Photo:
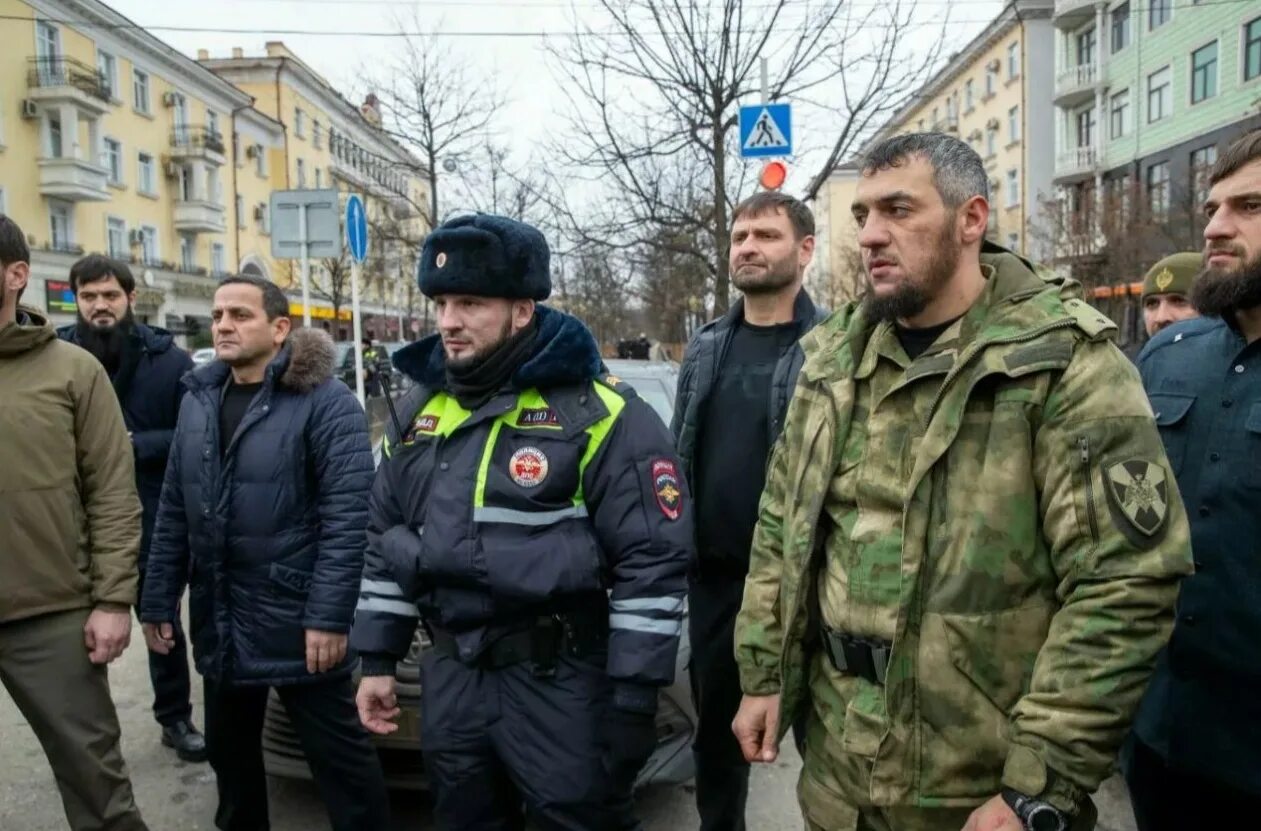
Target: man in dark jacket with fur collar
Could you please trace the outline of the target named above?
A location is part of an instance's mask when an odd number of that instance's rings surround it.
[[[367,559],[353,642],[364,658],[358,701],[362,723],[380,734],[396,730],[395,664],[408,650],[420,614],[435,647],[422,657],[421,735],[439,825],[453,831],[498,831],[523,827],[525,817],[544,831],[616,831],[638,827],[629,797],[635,778],[656,745],[655,715],[659,688],[672,683],[683,614],[686,570],[692,549],[691,503],[667,429],[649,405],[613,378],[600,375],[601,357],[591,332],[575,318],[537,304],[550,294],[547,244],[537,229],[506,218],[480,214],[451,220],[430,234],[421,256],[419,288],[436,303],[439,334],[397,352],[394,364],[418,383],[400,405],[407,420],[390,435],[373,490]]]
[[[252,276],[224,279],[215,295],[212,329],[217,360],[188,376],[150,553],[140,612],[150,650],[162,653],[172,648],[177,605],[187,579],[195,663],[204,678],[207,747],[220,792],[216,823],[223,831],[261,831],[269,826],[261,738],[269,686],[276,689],[296,729],[336,831],[387,828],[387,797],[377,755],[355,714],[347,639],[357,598],[373,464],[365,415],[349,389],[333,376],[333,348],[327,335],[317,330],[290,330],[287,298],[274,284]]]
[[[57,336],[90,352],[103,364],[120,404],[135,456],[136,484],[143,508],[139,571],[142,588],[161,488],[183,391],[181,377],[194,367],[190,356],[175,345],[169,332],[137,323],[132,310],[136,295],[136,282],[127,264],[95,253],[79,260],[70,269],[70,281],[78,307],[78,323],[60,328]],[[190,677],[185,636],[177,616],[174,625],[174,647],[168,655],[149,652],[149,671],[154,694],[154,716],[162,727],[162,741],[184,761],[205,762],[205,740],[192,723]]]

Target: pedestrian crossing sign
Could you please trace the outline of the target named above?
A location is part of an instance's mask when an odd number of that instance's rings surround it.
[[[789,156],[793,153],[791,114],[791,104],[758,104],[740,107],[739,116],[741,154],[742,158],[755,158]]]

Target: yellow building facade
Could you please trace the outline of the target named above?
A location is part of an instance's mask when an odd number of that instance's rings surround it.
[[[858,151],[858,158],[872,145],[888,137],[909,132],[936,131],[952,134],[969,143],[983,159],[989,180],[991,214],[989,238],[1024,255],[1041,256],[1038,235],[1030,233],[1043,214],[1045,201],[1051,197],[1055,155],[1053,91],[1055,35],[1052,24],[1053,0],[1012,0],[987,27],[960,51]],[[821,186],[812,208],[827,221],[819,223],[825,244],[811,280],[821,290],[833,283],[842,291],[853,282],[846,268],[857,249],[856,227],[849,208],[859,173],[854,165],[841,166]]]
[[[273,191],[291,188],[332,188],[364,195],[374,224],[411,244],[375,245],[365,266],[364,316],[379,319],[377,337],[407,335],[407,299],[416,313],[411,280],[416,251],[427,230],[416,207],[428,197],[420,164],[381,130],[376,112],[353,106],[280,44],[269,44],[266,60],[283,65],[265,84],[231,59],[219,63],[186,57],[96,0],[0,0],[5,49],[0,50],[0,209],[22,227],[32,251],[32,280],[23,301],[47,311],[56,323],[73,322],[75,311],[67,280],[70,266],[85,253],[103,253],[130,263],[139,288],[135,312],[140,321],[170,329],[186,344],[206,342],[210,303],[220,277],[236,272],[271,278],[296,294],[297,266],[271,258],[269,202]],[[330,297],[315,292],[312,316],[332,319]],[[348,335],[349,321],[334,334]],[[342,305],[349,306],[348,283]]]

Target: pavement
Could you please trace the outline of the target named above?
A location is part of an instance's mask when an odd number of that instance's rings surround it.
[[[151,716],[151,696],[143,645],[136,626],[131,647],[111,668],[110,679],[122,726],[123,746],[139,805],[151,831],[212,831],[216,800],[214,778],[208,765],[183,763],[159,743],[159,731]],[[0,831],[62,831],[66,828],[56,787],[38,742],[7,694],[0,687]],[[780,760],[772,766],[756,766],[752,775],[747,826],[755,831],[800,831],[802,826],[795,796],[795,784],[800,761],[788,741]],[[272,831],[325,831],[329,828],[317,790],[310,783],[271,779]],[[680,831],[699,827],[691,786],[651,788],[640,794],[638,805],[645,831]],[[399,791],[392,795],[393,831],[427,831],[435,828],[426,795]],[[1123,785],[1114,777],[1100,792],[1101,831],[1135,831]],[[200,726],[200,685],[194,682],[194,709]]]

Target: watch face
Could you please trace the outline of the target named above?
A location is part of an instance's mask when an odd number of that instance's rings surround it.
[[[1067,825],[1062,814],[1051,806],[1045,805],[1038,805],[1029,811],[1027,822],[1027,828],[1031,831],[1065,831]]]

